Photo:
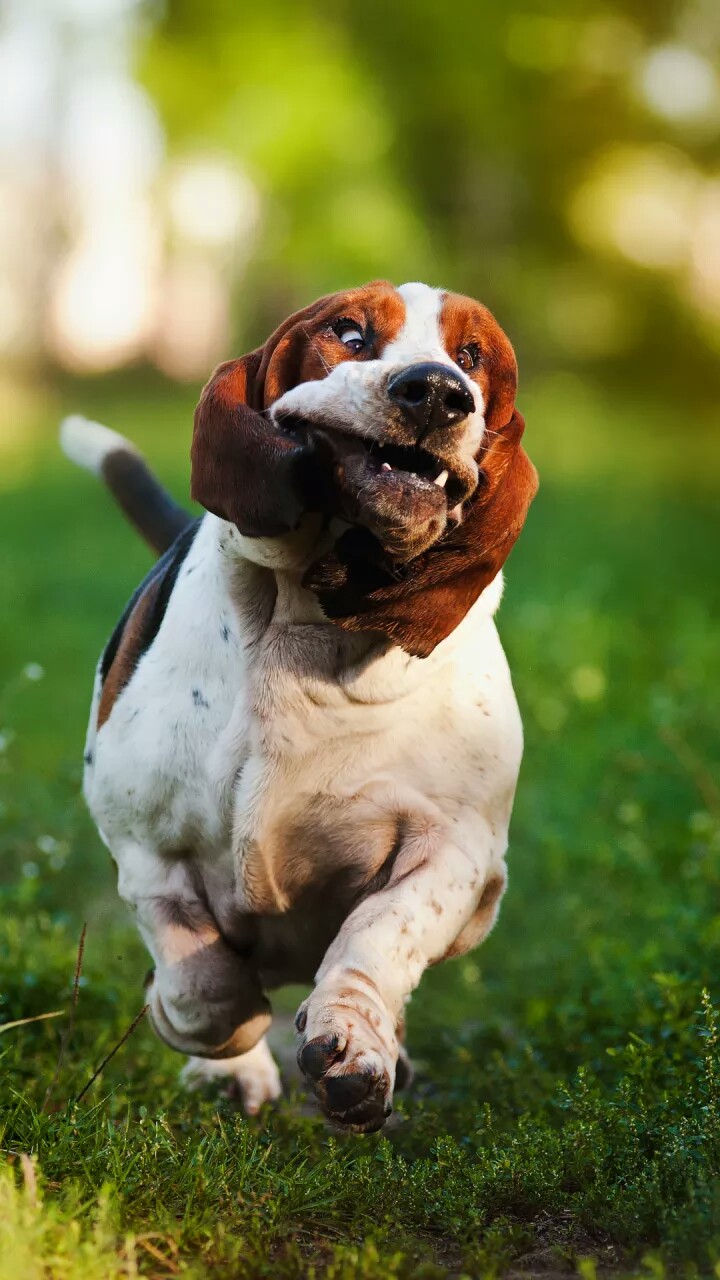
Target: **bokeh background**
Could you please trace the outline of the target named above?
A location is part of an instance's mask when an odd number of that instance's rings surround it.
[[[257,7],[224,0],[5,0],[0,35],[0,134],[3,266],[0,299],[0,343],[8,368],[88,374],[148,364],[174,380],[198,381],[215,360],[256,337],[307,297],[374,276],[429,279],[480,294],[498,309],[519,345],[528,374],[571,369],[699,406],[720,352],[720,184],[718,156],[720,14],[713,0],[633,0],[491,5],[460,3],[450,12],[428,0],[412,4],[324,4],[275,0]]]
[[[93,663],[150,557],[98,486],[60,457],[55,436],[62,413],[79,410],[133,436],[179,497],[187,501],[192,408],[213,364],[257,344],[289,311],[322,293],[374,278],[420,279],[474,294],[491,306],[517,346],[529,451],[541,469],[542,489],[510,566],[501,622],[528,733],[513,841],[513,885],[502,925],[485,950],[448,971],[461,1011],[487,974],[503,975],[505,1004],[516,993],[524,1026],[566,965],[607,977],[616,956],[616,998],[630,955],[646,977],[677,962],[698,975],[718,942],[718,620],[720,268],[720,7],[715,0],[519,0],[510,4],[426,0],[240,3],[227,0],[4,0],[0,25],[0,736],[2,874],[17,902],[72,921],[119,916],[112,871],[78,797],[82,748]]]

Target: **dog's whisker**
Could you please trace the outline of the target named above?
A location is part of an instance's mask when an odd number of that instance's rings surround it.
[[[326,374],[329,374],[332,370],[322,352],[317,338],[311,339],[312,346],[319,358],[325,370]],[[308,330],[306,325],[302,325],[303,331],[307,337],[308,335]]]

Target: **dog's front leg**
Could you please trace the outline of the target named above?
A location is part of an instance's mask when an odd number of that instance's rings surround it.
[[[209,1058],[231,1058],[252,1050],[271,1024],[270,1006],[261,989],[258,978],[246,959],[227,944],[208,908],[196,890],[190,865],[182,860],[171,860],[133,846],[118,857],[120,895],[134,911],[137,924],[155,964],[147,984],[147,999],[154,1028],[163,1040],[181,1053]]]
[[[408,840],[398,857],[386,888],[364,899],[348,917],[317,971],[315,989],[300,1009],[295,1023],[301,1038],[298,1061],[329,1119],[359,1133],[379,1129],[390,1112],[399,1052],[397,1032],[405,1003],[427,966],[448,955],[459,954],[481,940],[493,925],[505,881],[504,863],[489,829],[484,840],[476,827],[473,856],[437,832],[427,831]]]

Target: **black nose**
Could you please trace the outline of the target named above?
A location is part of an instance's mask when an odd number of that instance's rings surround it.
[[[460,376],[443,364],[426,361],[409,367],[393,375],[388,382],[388,395],[419,429],[418,440],[435,428],[449,426],[463,419],[476,408],[473,396]]]

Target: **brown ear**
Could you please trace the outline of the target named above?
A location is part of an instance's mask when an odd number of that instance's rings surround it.
[[[340,538],[333,552],[311,567],[304,582],[315,591],[326,615],[347,630],[379,632],[414,656],[425,657],[455,629],[503,565],[521,530],[530,504],[537,490],[537,471],[520,445],[525,423],[516,409],[504,427],[491,426],[508,410],[501,397],[488,407],[487,446],[478,459],[482,479],[462,521],[427,551],[407,566],[401,581],[368,558],[368,536],[361,530],[351,530]]]
[[[295,528],[306,506],[306,497],[301,490],[304,470],[303,448],[262,414],[264,392],[261,374],[266,349],[261,348],[245,356],[219,366],[203,390],[195,415],[191,455],[191,496],[209,511],[236,525],[244,536],[272,537],[284,534]]]

